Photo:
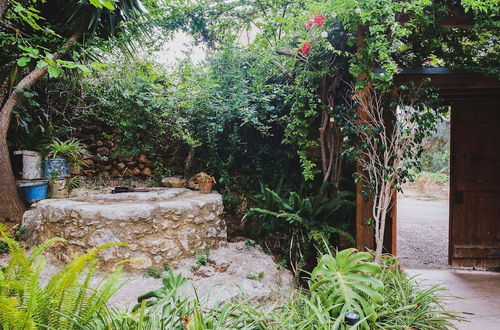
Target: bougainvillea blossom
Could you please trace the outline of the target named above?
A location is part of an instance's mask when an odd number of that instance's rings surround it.
[[[311,19],[309,20],[305,23],[305,26],[306,30],[309,30],[313,25],[314,24],[314,20]]]
[[[301,51],[304,56],[308,56],[309,53],[312,48],[312,45],[309,43],[306,42],[302,45],[301,50]]]
[[[315,17],[314,15],[314,24],[315,24],[319,27],[323,26],[325,22],[326,18],[325,16],[316,15]]]

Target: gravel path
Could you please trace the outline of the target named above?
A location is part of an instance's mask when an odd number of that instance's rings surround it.
[[[437,201],[424,201],[411,198],[398,198],[398,253],[399,259],[405,268],[410,269],[437,269],[448,268],[448,241],[449,211],[447,202]]]

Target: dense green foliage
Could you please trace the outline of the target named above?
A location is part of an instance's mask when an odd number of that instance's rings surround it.
[[[83,86],[88,95],[88,100],[83,100],[92,104],[91,115],[108,125],[120,129],[120,153],[124,155],[134,155],[140,153],[145,153],[152,156],[162,156],[175,154],[175,149],[193,143],[190,137],[191,132],[186,129],[187,119],[185,115],[181,113],[176,103],[178,95],[173,95],[175,81],[159,66],[147,61],[135,60],[131,62],[123,61],[112,65],[107,70],[85,80]]]
[[[113,272],[98,288],[90,288],[90,280],[98,264],[95,255],[99,249],[95,249],[76,259],[60,271],[42,288],[37,280],[45,265],[40,254],[44,247],[55,240],[50,241],[36,249],[29,256],[5,234],[2,239],[8,243],[12,254],[9,266],[1,272],[1,295],[0,320],[4,329],[37,329],[47,326],[63,329],[250,329],[345,329],[343,313],[348,310],[364,315],[357,325],[363,328],[378,329],[390,327],[414,327],[420,329],[443,329],[451,325],[450,320],[460,320],[459,316],[444,310],[444,297],[439,294],[442,288],[435,287],[422,291],[396,267],[395,258],[386,258],[382,267],[371,262],[373,256],[368,253],[358,253],[353,249],[322,255],[311,275],[309,289],[295,291],[281,306],[270,309],[264,306],[255,306],[246,301],[237,302],[226,302],[210,308],[203,299],[188,297],[186,279],[172,271],[167,272],[162,287],[138,297],[138,304],[130,311],[121,311],[105,306],[109,299],[121,284],[120,271]]]
[[[261,184],[261,192],[250,197],[253,207],[247,212],[247,216],[257,218],[261,226],[261,230],[257,236],[257,240],[264,240],[267,246],[273,246],[272,252],[278,254],[281,258],[289,259],[293,270],[297,272],[301,269],[311,269],[315,261],[318,249],[326,243],[331,246],[338,246],[341,235],[353,240],[349,233],[350,225],[354,209],[354,202],[350,200],[353,194],[347,192],[339,192],[333,195],[328,184],[323,184],[318,192],[311,194],[304,189],[300,192],[286,191],[280,183],[274,191]]]
[[[381,268],[376,264],[369,262],[373,256],[369,253],[362,252],[352,255],[355,249],[347,249],[336,253],[335,258],[330,254],[322,256],[317,266],[312,272],[310,287],[311,291],[316,293],[324,306],[330,306],[330,313],[337,318],[336,324],[331,325],[334,328],[339,327],[341,320],[340,316],[348,312],[353,310],[360,314],[360,326],[369,330],[368,321],[374,322],[377,318],[377,314],[375,313],[374,306],[382,304],[384,298],[380,292],[383,288],[383,282],[372,275],[381,273]]]

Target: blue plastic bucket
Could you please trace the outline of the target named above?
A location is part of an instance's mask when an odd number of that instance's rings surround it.
[[[30,180],[23,180],[18,182],[18,185],[22,195],[28,203],[32,203],[46,198],[47,196],[48,185],[48,181],[44,180],[36,180],[38,181]]]

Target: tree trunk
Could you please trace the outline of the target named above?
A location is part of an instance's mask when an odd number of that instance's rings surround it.
[[[375,257],[374,262],[380,265],[381,265],[383,248],[383,238],[382,240],[376,239],[376,246]]]
[[[189,176],[189,173],[191,168],[192,162],[194,155],[195,151],[194,147],[190,147],[188,154],[185,161],[184,168],[184,176]]]
[[[20,220],[25,209],[25,206],[18,194],[14,174],[13,174],[6,140],[12,112],[24,97],[20,91],[26,86],[31,86],[46,74],[47,70],[47,66],[41,68],[37,68],[32,71],[19,82],[2,107],[0,111],[0,185],[2,188],[0,195],[0,220],[7,219],[14,221]],[[81,32],[77,32],[68,39],[61,51],[53,54],[53,60],[60,59],[70,48],[74,43],[80,39],[83,34]],[[5,3],[0,0],[0,4]]]
[[[10,0],[0,0],[0,19],[4,19],[3,18],[8,5],[9,1]]]
[[[5,221],[18,221],[25,210],[25,206],[18,193],[15,179],[12,171],[8,149],[5,139],[0,142],[0,184],[1,188],[0,195],[0,220]]]

